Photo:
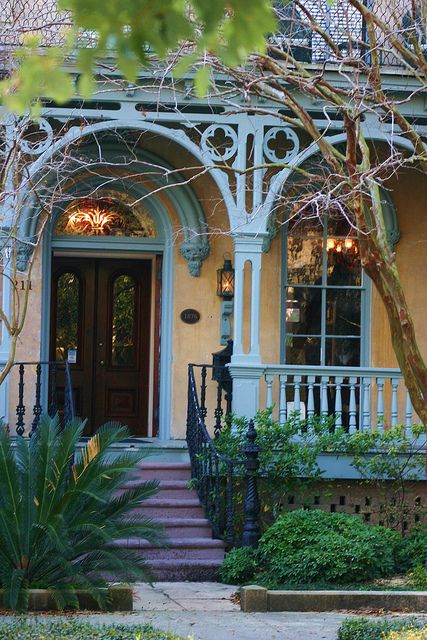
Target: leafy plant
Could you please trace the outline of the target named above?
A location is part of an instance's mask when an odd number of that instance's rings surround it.
[[[423,565],[425,562],[427,554],[427,526],[421,525],[413,529],[410,534],[405,536],[402,540],[398,551],[397,560],[398,568],[403,571],[413,568],[418,565]]]
[[[427,570],[423,565],[419,564],[414,567],[415,568],[406,575],[410,583],[415,589],[422,590],[427,590]]]
[[[338,640],[384,640],[385,636],[388,640],[392,639],[387,635],[391,632],[417,631],[422,628],[420,624],[413,620],[389,620],[387,619],[373,620],[366,618],[346,619],[341,626],[338,633]],[[395,636],[392,640],[396,640],[401,636]],[[402,636],[406,640],[410,639]]]
[[[250,547],[234,548],[227,554],[219,569],[219,576],[222,582],[229,584],[243,584],[251,580],[259,567],[259,559],[257,550]]]
[[[12,609],[25,610],[28,605],[28,589],[38,587],[47,588],[52,592],[59,608],[78,606],[76,589],[87,589],[100,606],[104,606],[107,596],[107,576],[122,580],[146,579],[147,574],[141,554],[114,544],[119,540],[137,536],[159,544],[163,538],[159,527],[149,520],[131,515],[131,511],[143,501],[157,492],[157,483],[152,481],[126,488],[123,484],[143,456],[142,452],[134,451],[112,456],[109,446],[129,436],[126,428],[111,422],[101,427],[76,456],[76,446],[83,432],[84,422],[77,420],[62,429],[58,419],[44,416],[31,439],[19,438],[13,443],[5,428],[0,428],[0,583],[4,591],[4,604]]]
[[[392,631],[385,636],[384,635],[384,640],[427,640],[427,629],[422,630],[418,630],[410,629],[412,630]]]
[[[183,640],[180,636],[161,630],[155,629],[149,625],[128,626],[124,625],[105,625],[97,626],[82,622],[70,620],[47,620],[42,622],[27,621],[20,619],[5,623],[0,623],[0,637],[4,640],[46,640],[56,640],[64,638],[70,640]]]
[[[328,513],[318,510],[297,510],[281,516],[262,536],[259,546],[260,559],[264,569],[264,579],[271,583],[306,584],[319,582],[341,584],[361,582],[392,574],[395,564],[394,555],[400,539],[398,533],[384,527],[374,527],[363,523],[357,517],[342,513]]]
[[[336,453],[350,455],[352,459],[352,465],[368,483],[374,482],[381,498],[380,518],[387,526],[401,530],[401,535],[405,535],[405,523],[409,517],[416,515],[420,518],[423,514],[423,508],[421,504],[414,503],[410,504],[408,498],[408,482],[425,478],[425,456],[424,452],[427,441],[424,425],[412,425],[413,438],[406,437],[404,425],[397,425],[385,431],[380,431],[346,434],[341,439],[337,439],[332,445]]]
[[[318,455],[323,451],[331,448],[341,438],[340,433],[331,433],[331,419],[317,416],[306,420],[301,419],[299,413],[294,413],[282,424],[272,418],[271,408],[256,414],[254,421],[257,432],[256,444],[260,448],[259,457],[259,476],[261,480],[260,487],[262,505],[261,514],[267,526],[282,512],[288,493],[304,494],[313,482],[322,476],[317,460]],[[242,450],[246,442],[246,434],[248,427],[248,419],[229,415],[214,445],[220,452],[233,459],[242,459]],[[243,503],[243,486],[237,486],[235,491],[237,503]]]

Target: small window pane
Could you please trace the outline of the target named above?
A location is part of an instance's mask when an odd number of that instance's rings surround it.
[[[78,354],[78,338],[79,316],[80,284],[78,277],[74,273],[68,272],[63,274],[58,278],[57,287],[56,331],[55,346],[55,359],[58,361],[66,361],[70,350],[75,351],[74,361]]]
[[[136,285],[134,279],[128,275],[121,275],[115,278],[113,285],[112,320],[112,332],[111,361],[113,366],[118,366],[129,367],[135,365],[135,317]]]
[[[286,339],[286,362],[298,365],[320,365],[320,338],[306,337],[301,337],[292,335],[288,335]]]
[[[333,239],[329,238],[327,242],[327,284],[335,286],[361,286],[361,265],[357,241],[350,239]],[[351,246],[346,247],[345,243],[349,244],[351,242]]]
[[[350,335],[359,336],[361,328],[360,326],[361,320],[361,293],[359,290],[337,289],[327,290],[326,297],[326,333],[330,335]]]
[[[321,284],[322,274],[322,263],[323,241],[316,238],[305,239],[292,237],[288,239],[288,284]]]
[[[326,351],[325,366],[360,366],[360,340],[357,338],[326,338]]]
[[[316,335],[321,333],[321,308],[322,292],[320,288],[297,287],[287,287],[286,313],[287,331],[294,334]]]
[[[312,214],[302,211],[291,215],[287,225],[287,230],[288,236],[313,236],[322,237],[324,232],[323,219],[314,213]]]

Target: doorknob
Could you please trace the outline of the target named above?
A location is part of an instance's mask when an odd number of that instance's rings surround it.
[[[99,363],[100,366],[104,366],[105,363],[104,360],[101,360]]]
[[[99,342],[98,345],[99,347],[103,347],[103,342]]]

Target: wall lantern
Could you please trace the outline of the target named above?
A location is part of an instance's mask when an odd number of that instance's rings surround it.
[[[217,271],[217,295],[222,298],[220,320],[220,344],[226,345],[231,336],[231,324],[230,319],[233,309],[233,304],[232,300],[234,295],[234,271],[229,254],[224,254],[224,265]]]
[[[224,256],[224,262],[223,267],[217,270],[217,295],[223,298],[223,300],[231,300],[234,295],[234,270],[232,266],[231,259],[228,257]]]

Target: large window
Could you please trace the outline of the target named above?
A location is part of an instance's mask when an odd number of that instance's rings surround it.
[[[320,219],[316,217],[290,222],[284,226],[283,244],[284,254],[282,309],[283,324],[282,339],[282,360],[289,364],[342,366],[361,366],[366,358],[364,341],[366,329],[363,322],[366,306],[366,284],[360,261],[358,240],[354,231],[343,216],[336,219],[326,215]]]

